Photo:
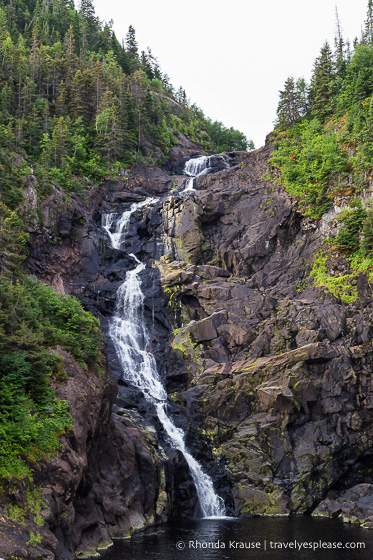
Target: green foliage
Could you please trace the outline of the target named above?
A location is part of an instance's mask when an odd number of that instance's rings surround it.
[[[4,204],[0,202],[0,251],[1,255],[0,260],[0,279],[11,278],[17,278],[20,274],[21,266],[25,258],[25,245],[29,235],[23,231],[24,225],[22,221],[14,211],[10,211]]]
[[[18,506],[20,505],[10,503],[5,505],[5,510],[8,518],[13,521],[21,523],[24,523],[25,519],[26,518],[30,519],[40,527],[44,524],[41,514],[42,506],[45,505],[42,499],[40,488],[35,488],[32,490],[28,487],[26,491],[26,495],[23,507]]]
[[[302,118],[307,113],[309,101],[308,100],[308,88],[304,79],[298,79],[296,82],[293,77],[288,77],[284,86],[284,90],[280,92],[280,98],[277,110],[278,123],[281,127],[290,125]]]
[[[330,208],[332,202],[331,187],[339,182],[341,178],[347,171],[347,157],[340,147],[334,134],[322,126],[318,119],[300,121],[284,131],[277,131],[275,138],[275,150],[271,159],[271,164],[281,170],[281,179],[285,188],[290,195],[298,199],[300,207],[305,214],[315,218],[319,217]]]
[[[328,43],[324,44],[315,63],[310,88],[303,82],[303,105],[297,91],[296,82],[292,77],[287,80],[284,91],[280,92],[280,100],[278,110],[278,122],[273,136],[275,148],[272,159],[273,164],[281,171],[283,183],[289,194],[299,200],[301,210],[308,216],[318,218],[329,208],[334,196],[353,196],[369,186],[369,179],[373,171],[373,79],[372,4],[370,0],[365,30],[360,43],[354,42],[355,51],[352,56],[348,43],[343,38],[337,13],[337,31],[335,39],[335,52],[333,53]],[[361,219],[355,213],[341,217],[344,221],[337,241],[341,249],[350,253],[358,250],[357,235],[360,231]],[[356,217],[358,223],[352,224]]]
[[[22,177],[29,173],[31,162],[38,181],[38,195],[43,197],[49,194],[48,186],[52,181],[68,192],[79,192],[82,177],[94,181],[109,173],[111,166],[118,162],[125,167],[140,157],[147,157],[151,163],[168,154],[171,146],[178,142],[178,133],[182,132],[205,149],[247,149],[246,136],[232,128],[226,130],[220,122],[216,124],[223,136],[216,142],[210,138],[209,127],[216,128],[215,123],[206,118],[199,108],[189,103],[184,90],[180,89],[176,99],[167,75],[161,72],[158,62],[149,49],[139,55],[134,27],[129,27],[125,45],[119,43],[112,29],[112,23],[101,22],[95,15],[92,0],[81,0],[79,11],[74,10],[73,3],[60,0],[42,2],[11,2],[0,0],[0,55],[2,63],[0,74],[0,200],[14,210],[22,200],[22,190],[19,184],[20,167],[13,164],[14,154],[20,154],[23,161]]]
[[[206,129],[210,137],[214,147],[214,151],[219,152],[228,151],[226,152],[235,151],[246,151],[255,149],[252,140],[248,140],[244,134],[239,131],[232,128],[226,128],[220,121],[211,121],[211,119],[207,119],[206,124]]]
[[[39,544],[41,544],[41,535],[38,533],[36,533],[36,534],[31,531],[30,532],[30,540],[29,538],[28,544],[32,546],[36,546]]]
[[[327,264],[329,258],[327,253],[321,251],[315,256],[313,266],[308,278],[312,279],[315,285],[323,289],[326,293],[330,293],[340,300],[344,303],[350,303],[356,300],[358,296],[356,285],[354,284],[357,274],[353,273],[340,276],[334,276],[328,271]]]
[[[98,321],[90,314],[84,311],[80,303],[73,298],[56,293],[52,288],[31,279],[27,279],[22,282],[3,282],[0,287],[0,478],[8,480],[15,479],[30,478],[29,464],[37,463],[49,453],[59,450],[59,436],[71,427],[71,417],[68,411],[68,403],[56,398],[50,384],[65,380],[65,373],[62,367],[62,358],[50,352],[49,348],[60,345],[73,354],[78,362],[86,369],[90,364],[100,367],[100,349],[102,340]]]
[[[316,59],[312,79],[310,96],[312,101],[312,114],[322,121],[332,113],[332,106],[331,104],[334,96],[335,78],[335,74],[333,62],[333,56],[328,42],[325,42],[320,52],[320,56]]]
[[[341,225],[339,229],[337,237],[332,240],[333,245],[339,249],[349,254],[353,253],[359,249],[360,234],[363,223],[367,215],[366,211],[362,206],[361,200],[358,200],[350,205],[355,206],[350,210],[343,210],[337,218]]]
[[[364,257],[369,257],[369,258],[373,257],[373,206],[371,202],[366,212],[366,218],[363,224],[362,231],[361,247],[362,253]]]

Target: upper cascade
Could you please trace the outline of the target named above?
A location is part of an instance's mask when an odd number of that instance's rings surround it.
[[[184,170],[184,174],[192,177],[196,177],[198,176],[216,172],[229,168],[229,165],[223,156],[215,154],[210,156],[202,156],[197,158],[193,158],[189,160],[185,163]]]

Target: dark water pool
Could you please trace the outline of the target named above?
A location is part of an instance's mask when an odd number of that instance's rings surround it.
[[[178,524],[165,524],[134,534],[130,540],[117,541],[113,547],[101,555],[103,560],[221,560],[225,559],[236,560],[366,560],[373,559],[373,530],[361,530],[358,526],[345,524],[337,520],[323,520],[306,517],[296,517],[291,519],[275,518],[200,520],[188,521]]]

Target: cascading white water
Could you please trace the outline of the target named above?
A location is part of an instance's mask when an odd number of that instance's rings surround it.
[[[120,247],[132,214],[138,209],[145,206],[156,202],[157,199],[149,197],[144,200],[138,203],[133,203],[128,211],[122,213],[119,219],[117,219],[117,213],[105,214],[102,217],[102,227],[106,230],[108,234],[113,248],[120,249]],[[111,231],[114,225],[114,232]]]
[[[224,500],[215,493],[212,480],[203,470],[197,461],[187,450],[185,446],[183,431],[175,426],[165,411],[165,407],[166,403],[157,403],[156,408],[158,416],[166,432],[173,447],[181,451],[187,462],[195,485],[202,512],[204,518],[211,517],[223,517],[226,513]]]
[[[203,156],[191,159],[186,162],[184,168],[184,173],[189,176],[195,177],[201,174],[211,167],[210,163],[211,161],[210,156]]]
[[[194,177],[192,177],[186,180],[186,186],[182,192],[184,193],[187,192],[195,191],[194,187],[193,186],[194,181]]]
[[[167,394],[161,382],[154,356],[148,351],[149,343],[149,336],[143,316],[144,295],[141,289],[141,281],[139,274],[146,266],[138,260],[135,255],[131,255],[139,263],[135,269],[126,273],[126,279],[117,292],[116,312],[109,326],[109,333],[112,339],[123,370],[123,377],[129,383],[142,390],[147,401],[154,405],[159,419],[163,426],[168,436],[170,444],[184,455],[190,470],[195,485],[201,508],[204,517],[220,517],[225,516],[225,507],[223,499],[216,495],[211,478],[205,473],[199,464],[187,450],[185,446],[183,431],[175,426],[166,411],[167,399]],[[111,214],[104,216],[102,223],[110,238],[112,247],[119,249],[125,237],[126,231],[131,215],[140,207],[153,203],[157,200],[149,198],[140,203],[133,204],[130,210],[117,219]]]
[[[193,158],[189,160],[185,163],[183,173],[191,178],[185,181],[185,187],[183,193],[195,191],[194,186],[194,178],[203,175],[216,171],[229,168],[229,164],[225,161],[223,157],[219,155],[214,155],[210,156],[202,156],[197,158]]]

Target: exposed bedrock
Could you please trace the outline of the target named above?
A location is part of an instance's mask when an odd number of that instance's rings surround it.
[[[370,481],[373,430],[372,393],[372,324],[371,289],[363,275],[357,283],[360,299],[348,305],[314,287],[309,277],[315,253],[323,246],[318,222],[302,219],[282,188],[264,180],[268,170],[268,148],[243,156],[235,167],[195,179],[195,190],[188,199],[169,199],[163,203],[163,223],[169,255],[159,263],[165,290],[169,295],[176,323],[168,369],[168,382],[175,402],[186,408],[190,426],[190,441],[200,438],[209,440],[215,460],[225,464],[233,489],[235,515],[310,513],[331,490],[335,497],[349,479],[352,485]]]
[[[85,197],[66,199],[56,191],[43,204],[43,222],[30,229],[30,265],[42,280],[79,298],[100,320],[105,333],[114,310],[116,291],[135,262],[131,254],[152,265],[141,273],[145,297],[144,316],[151,334],[150,346],[170,395],[170,411],[176,425],[184,428],[188,448],[213,478],[217,492],[225,498],[229,514],[244,515],[312,512],[322,500],[336,500],[351,488],[372,483],[373,406],[371,372],[373,367],[371,286],[363,275],[356,283],[360,299],[348,305],[314,287],[308,277],[314,255],[323,245],[319,222],[302,218],[281,186],[266,181],[270,146],[252,153],[223,154],[230,167],[195,178],[193,191],[182,193],[184,161],[205,155],[190,144],[173,153],[167,170],[137,165],[115,182],[109,180]],[[188,470],[179,453],[171,450],[154,414],[139,392],[125,384],[111,341],[106,336],[108,363],[119,390],[112,415],[113,394],[103,400],[107,404],[93,407],[83,399],[77,423],[85,443],[74,450],[79,464],[73,485],[62,479],[58,509],[51,506],[47,524],[67,550],[92,550],[147,524],[198,511],[196,495]],[[107,236],[101,225],[102,213],[121,212],[151,195],[159,200],[132,216],[122,251],[109,248]],[[54,475],[52,466],[45,483],[47,489]],[[64,506],[68,514],[56,519]],[[69,446],[77,445],[72,434]]]

